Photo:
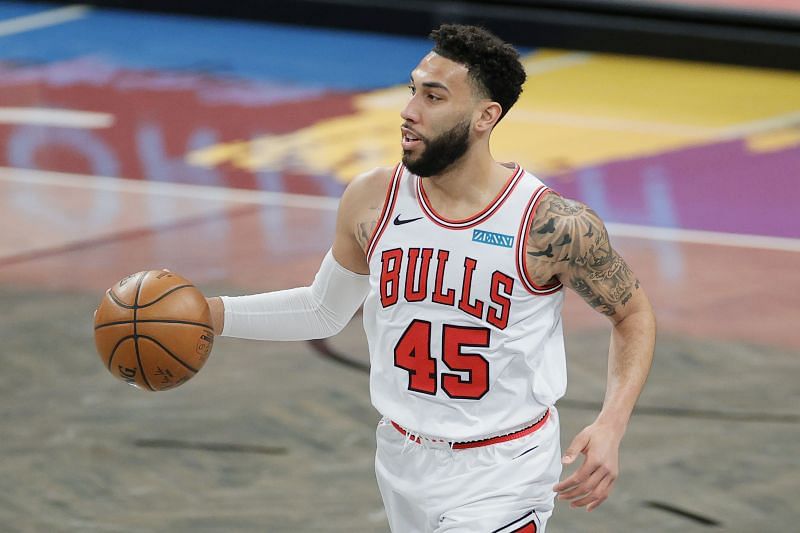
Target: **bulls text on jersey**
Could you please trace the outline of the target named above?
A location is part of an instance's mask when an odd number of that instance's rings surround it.
[[[463,265],[448,264],[450,254],[449,250],[428,248],[408,248],[405,255],[400,247],[383,251],[381,255],[380,300],[383,308],[391,307],[398,302],[402,290],[406,302],[421,302],[428,299],[437,304],[452,306],[473,317],[485,321],[501,330],[507,327],[511,310],[511,298],[514,282],[514,278],[498,270],[493,271],[490,280],[490,304],[472,296],[475,273],[478,266],[478,260],[470,257],[465,257]],[[461,287],[444,287],[445,268],[463,268]],[[432,270],[435,276],[433,288],[429,289],[428,279]],[[401,281],[401,266],[405,266],[405,279]],[[435,251],[435,266],[432,265]]]

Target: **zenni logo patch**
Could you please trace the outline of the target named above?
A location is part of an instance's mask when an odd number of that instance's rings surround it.
[[[473,230],[472,241],[509,248],[513,247],[514,240],[513,236],[476,229]]]

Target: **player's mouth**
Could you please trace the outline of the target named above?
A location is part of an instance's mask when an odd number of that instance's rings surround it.
[[[404,151],[411,150],[413,149],[423,142],[423,138],[411,130],[405,127],[401,127],[402,139],[401,143]]]

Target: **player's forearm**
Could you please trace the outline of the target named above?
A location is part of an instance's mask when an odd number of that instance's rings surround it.
[[[217,335],[258,340],[306,340],[323,338],[336,334],[347,324],[358,309],[369,291],[369,276],[352,272],[341,266],[329,251],[325,257],[311,286],[237,297],[212,298],[207,300],[211,308],[213,329]]]
[[[604,403],[598,421],[610,424],[622,432],[625,431],[636,402],[644,386],[652,363],[655,341],[656,323],[650,304],[642,293],[642,299],[636,311],[629,314],[614,326],[612,332],[609,353],[607,385]]]

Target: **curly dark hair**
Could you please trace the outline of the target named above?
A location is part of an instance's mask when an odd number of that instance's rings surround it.
[[[502,106],[501,120],[517,100],[522,91],[522,86],[526,79],[526,74],[519,58],[519,54],[514,47],[487,30],[476,26],[453,24],[444,24],[432,31],[428,37],[435,42],[433,52],[450,60],[465,65],[474,83],[485,96],[498,103]]]

